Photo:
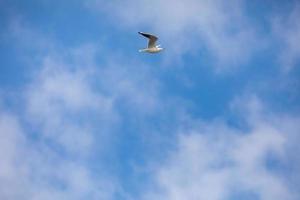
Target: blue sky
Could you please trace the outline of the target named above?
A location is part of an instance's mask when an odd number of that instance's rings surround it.
[[[32,0],[28,1],[1,0],[0,8],[0,137],[0,199],[17,200],[77,199],[174,200],[246,200],[250,199],[265,200],[278,199],[295,200],[300,198],[300,149],[298,143],[300,136],[300,45],[300,5],[298,1],[245,1],[199,0],[105,1],[101,0],[69,1]],[[166,49],[158,54],[142,54],[137,51],[146,45],[146,39],[137,34],[138,30],[159,35],[159,43]]]

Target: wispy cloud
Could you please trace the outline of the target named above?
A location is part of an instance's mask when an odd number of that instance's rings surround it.
[[[106,136],[105,129],[115,123],[116,116],[112,107],[112,98],[100,93],[93,87],[89,78],[91,67],[83,65],[89,63],[80,59],[70,62],[69,58],[73,56],[85,56],[77,51],[74,55],[72,49],[69,56],[64,55],[60,56],[49,54],[42,58],[32,61],[33,66],[37,60],[42,60],[41,66],[30,71],[32,78],[14,97],[19,98],[20,110],[13,110],[10,114],[1,106],[0,117],[0,135],[5,139],[1,140],[0,169],[1,173],[0,178],[0,199],[81,199],[85,198],[94,199],[112,199],[118,187],[118,183],[114,181],[114,177],[100,172],[95,173],[87,161],[94,155],[101,152],[109,140]],[[100,163],[97,170],[104,166]]]
[[[300,24],[298,20],[297,20],[300,16],[300,4],[296,3],[291,9],[291,10],[288,15],[276,16],[274,17],[273,22],[273,31],[275,34],[279,39],[280,44],[282,48],[281,54],[279,58],[279,60],[282,66],[284,71],[289,71],[291,70],[298,65],[299,65],[300,59],[300,48],[298,44],[300,43]]]
[[[27,137],[28,133],[23,130],[18,119],[13,115],[1,111],[0,116],[0,136],[6,139],[1,140],[0,169],[0,199],[63,199],[68,198],[77,199],[88,198],[95,199],[100,198],[111,199],[114,188],[113,182],[107,180],[96,178],[92,175],[90,170],[81,162],[75,161],[58,154],[46,145],[37,141],[33,141]]]
[[[115,195],[121,196],[125,195],[118,181],[118,177],[110,173],[109,164],[102,161],[105,157],[115,157],[116,151],[115,143],[119,139],[117,135],[121,122],[127,120],[122,118],[122,112],[134,113],[140,116],[151,114],[159,107],[157,100],[159,87],[154,78],[148,76],[146,65],[135,63],[141,67],[133,70],[133,65],[123,64],[123,58],[119,60],[102,54],[103,63],[99,64],[95,63],[98,49],[93,45],[88,44],[74,48],[70,48],[57,45],[56,39],[49,39],[46,35],[40,34],[20,22],[14,25],[14,38],[20,40],[21,44],[14,44],[22,50],[31,49],[37,51],[41,48],[44,53],[33,55],[22,54],[31,67],[28,71],[28,82],[18,90],[14,97],[20,99],[18,109],[14,110],[8,115],[1,105],[0,120],[1,137],[5,138],[1,143],[1,153],[0,169],[1,173],[0,180],[0,198],[8,199],[114,199]],[[49,41],[49,45],[26,46],[35,38],[39,41]],[[97,160],[92,164],[90,160]],[[26,29],[25,38],[23,37]]]
[[[280,116],[274,116],[266,115],[266,111],[260,110],[264,107],[257,98],[255,104],[244,99],[245,104],[240,107],[255,113],[252,117],[248,118],[248,111],[239,114],[248,121],[249,129],[244,131],[231,126],[222,120],[211,122],[200,122],[194,127],[180,130],[177,140],[177,148],[169,154],[168,158],[162,164],[158,164],[155,170],[155,181],[150,190],[144,197],[144,199],[208,199],[212,200],[229,199],[258,199],[267,200],[280,198],[281,199],[296,199],[300,195],[277,170],[276,166],[284,165],[286,156],[294,151],[288,148],[294,143],[294,132],[299,130],[299,126],[295,126],[291,129],[286,127],[295,120],[289,117],[282,121]],[[260,106],[256,111],[252,111],[252,107]],[[293,175],[297,174],[297,170],[293,169]],[[280,125],[273,122],[280,120]]]
[[[258,36],[255,31],[255,27],[251,25],[247,18],[245,8],[242,1],[237,0],[230,2],[226,2],[217,0],[211,1],[197,1],[193,0],[185,1],[178,0],[174,1],[132,1],[120,2],[118,1],[106,2],[99,0],[92,0],[89,5],[95,10],[95,5],[101,12],[106,14],[119,26],[127,28],[139,30],[141,29],[156,32],[161,36],[163,41],[169,52],[172,52],[172,58],[181,56],[188,52],[201,52],[201,49],[208,49],[217,62],[218,69],[225,69],[246,62],[255,50],[259,40]]]

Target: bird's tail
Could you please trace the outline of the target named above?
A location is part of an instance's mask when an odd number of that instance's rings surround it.
[[[147,50],[145,49],[140,49],[139,52],[145,52]]]

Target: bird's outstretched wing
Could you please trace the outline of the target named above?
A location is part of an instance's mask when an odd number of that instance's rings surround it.
[[[158,39],[157,37],[151,34],[141,32],[137,32],[140,34],[149,39],[148,45],[148,49],[149,48],[155,47],[155,44]]]

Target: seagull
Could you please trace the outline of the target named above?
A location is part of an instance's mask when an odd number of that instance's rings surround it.
[[[140,49],[139,52],[140,52],[157,53],[163,50],[164,49],[159,46],[161,45],[156,45],[156,42],[158,39],[159,38],[154,35],[148,33],[138,32],[140,34],[149,39],[148,43],[148,47],[143,49]]]

